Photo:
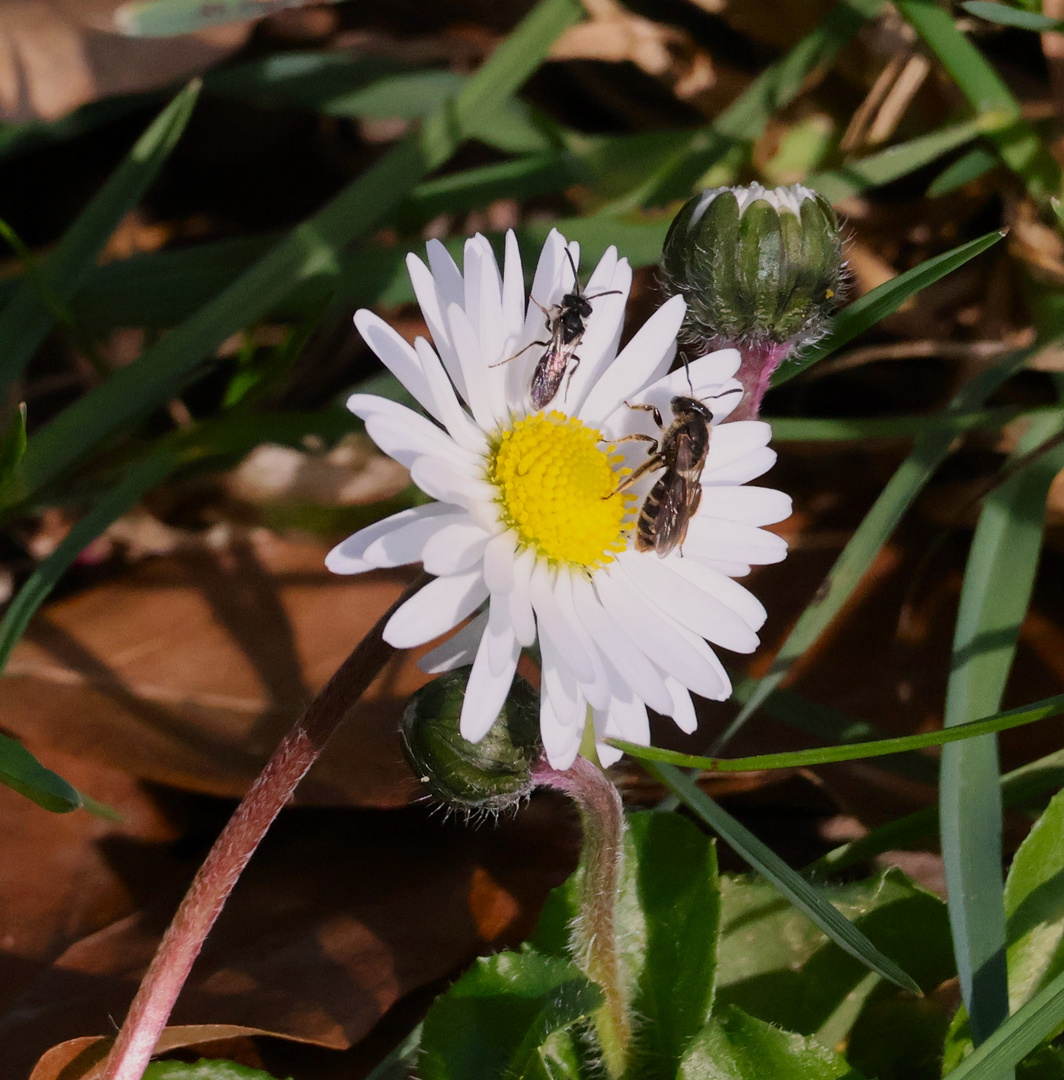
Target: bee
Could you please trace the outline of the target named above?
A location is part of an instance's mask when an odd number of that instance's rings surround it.
[[[608,498],[629,488],[646,473],[663,469],[665,474],[656,481],[642,505],[636,527],[635,547],[640,551],[654,550],[661,559],[683,544],[690,521],[698,509],[702,491],[700,477],[708,455],[713,414],[705,403],[694,396],[673,396],[670,403],[674,419],[666,429],[658,407],[650,404],[628,405],[634,410],[649,411],[662,433],[659,440],[644,434],[629,435],[615,441],[641,441],[649,443],[647,459],[618,485]],[[717,396],[743,392],[738,388]]]
[[[533,407],[538,410],[547,406],[557,394],[567,370],[566,393],[581,360],[575,352],[586,330],[585,322],[592,314],[591,301],[609,295],[620,294],[621,290],[609,290],[588,296],[583,293],[572,254],[567,246],[565,250],[574,278],[573,291],[564,295],[560,304],[545,307],[532,298],[532,302],[544,313],[549,341],[536,340],[512,356],[491,366],[496,367],[514,360],[529,349],[537,346],[546,348],[532,375],[530,394]]]

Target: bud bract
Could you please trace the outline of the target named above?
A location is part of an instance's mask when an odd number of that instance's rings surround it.
[[[820,194],[800,185],[769,190],[756,183],[748,186],[710,189],[691,199],[681,208],[666,237],[662,259],[663,283],[670,294],[682,293],[688,305],[682,333],[686,340],[715,348],[746,343],[788,346],[786,351],[813,342],[825,333],[831,316],[837,308],[844,279],[841,229],[832,207]]]
[[[486,735],[474,745],[463,737],[458,727],[471,668],[464,667],[438,677],[414,693],[408,702],[400,727],[406,758],[423,786],[447,805],[470,811],[500,812],[519,803],[533,788],[532,771],[543,751],[540,735],[538,693],[523,679],[516,676],[500,714]]]

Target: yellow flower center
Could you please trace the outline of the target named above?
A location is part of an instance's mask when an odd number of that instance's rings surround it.
[[[613,445],[602,446],[600,432],[558,411],[524,417],[494,439],[488,470],[489,480],[498,488],[503,520],[517,531],[521,542],[552,562],[592,569],[608,563],[626,544],[626,532],[632,528],[633,494],[626,492],[612,495],[620,478],[629,472]]]

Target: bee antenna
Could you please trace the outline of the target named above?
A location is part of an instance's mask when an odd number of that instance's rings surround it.
[[[564,249],[572,270],[574,279],[574,288],[577,295],[580,295],[580,285],[576,266],[570,249],[567,245]]]
[[[690,395],[692,397],[694,397],[693,387],[690,375],[690,366],[685,352],[681,351],[680,356],[683,364]]]

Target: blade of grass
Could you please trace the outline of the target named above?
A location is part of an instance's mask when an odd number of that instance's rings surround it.
[[[1061,22],[1055,18],[990,0],[967,0],[959,5],[970,14],[1000,25],[1040,32],[1062,28]]]
[[[303,281],[322,276],[336,278],[341,248],[376,225],[429,171],[448,160],[472,121],[510,96],[534,70],[558,34],[582,14],[575,0],[542,0],[497,49],[448,106],[429,117],[421,131],[406,138],[305,223],[295,229],[218,296],[144,352],[139,360],[115,372],[107,381],[68,408],[30,440],[23,466],[27,488],[34,493],[61,478],[101,441],[178,394],[196,375],[202,363],[226,338],[262,316]]]
[[[605,740],[642,761],[653,761],[709,772],[745,772],[808,767],[837,762],[858,760],[930,748],[1024,726],[1064,712],[1064,694],[1034,705],[977,720],[964,722],[941,730],[878,740],[729,759],[691,755],[616,739]]]
[[[104,186],[83,211],[38,269],[43,289],[31,278],[26,279],[0,314],[0,391],[13,384],[56,320],[53,304],[66,305],[92,269],[98,254],[120,221],[139,200],[178,141],[192,113],[200,88],[198,79],[181,91],[144,133]]]
[[[1043,1041],[1054,1035],[1064,1022],[1064,974],[1061,974],[1025,1003],[979,1046],[956,1068],[946,1075],[953,1080],[997,1080],[1006,1075]]]
[[[115,26],[123,35],[141,37],[170,37],[193,33],[211,27],[246,21],[250,14],[254,17],[258,5],[263,16],[280,10],[305,6],[313,0],[272,0],[268,3],[250,5],[244,0],[212,0],[208,5],[201,0],[138,0],[122,4],[115,12],[113,18]],[[335,4],[339,0],[326,0]]]
[[[1001,427],[1021,418],[1060,412],[1060,406],[1049,406],[1033,409],[1011,406],[911,417],[883,417],[852,419],[846,418],[760,417],[772,425],[773,442],[804,441],[863,441],[882,438],[917,438],[929,432],[949,432],[956,435],[981,428]]]
[[[926,191],[927,198],[940,198],[957,190],[991,171],[1000,164],[1000,159],[991,147],[980,144],[972,148],[946,168],[931,182]]]
[[[882,953],[866,936],[835,909],[816,888],[790,867],[755,836],[696,786],[685,774],[669,765],[645,762],[644,767],[666,785],[678,799],[721,837],[741,857],[766,878],[793,904],[809,918],[843,950],[892,983],[915,994],[921,994],[919,986],[893,961]]]
[[[973,539],[960,600],[943,723],[950,729],[999,707],[1015,652],[1019,631],[1030,602],[1043,535],[1043,517],[1049,485],[1064,465],[1064,447],[1056,446],[988,495]],[[961,987],[975,1044],[985,1041],[1008,1015],[1002,864],[1002,816],[997,744],[992,735],[944,747],[941,763],[940,810],[942,850],[954,944]],[[1034,422],[1018,443],[1016,456],[1027,453],[1064,430],[1060,417],[1044,417]]]
[[[832,331],[821,343],[800,356],[781,365],[771,380],[773,387],[785,383],[897,310],[905,301],[962,266],[1001,240],[1006,233],[996,230],[928,260],[883,284],[847,306],[837,316]]]
[[[738,715],[714,746],[713,752],[719,751],[784,679],[793,665],[814,643],[842,609],[866,571],[914,500],[949,452],[953,439],[950,431],[929,431],[920,437],[913,449],[897,470],[838,558],[813,600],[805,609],[781,648],[768,675],[763,678]],[[962,388],[947,408],[947,414],[962,413],[979,405],[1019,367],[1034,350],[1026,350],[1006,357]]]
[[[1039,201],[1061,192],[1061,170],[1031,125],[1022,118],[1020,105],[994,68],[956,25],[950,11],[931,0],[897,0],[896,6],[899,12],[913,27],[936,56],[956,83],[977,115],[989,112],[1006,113],[1010,122],[987,133],[1001,158],[1024,182],[1029,193]]]
[[[82,797],[66,780],[44,766],[16,740],[0,733],[0,782],[26,797],[43,808],[55,813],[68,813],[82,806]]]
[[[814,877],[838,873],[891,850],[905,848],[937,832],[939,815],[937,806],[929,806],[904,817],[887,823],[872,830],[863,837],[835,848],[807,867],[805,873]],[[1001,778],[1001,794],[1003,807],[1010,808],[1024,806],[1054,793],[1064,786],[1064,750],[1060,750],[1010,772]]]

